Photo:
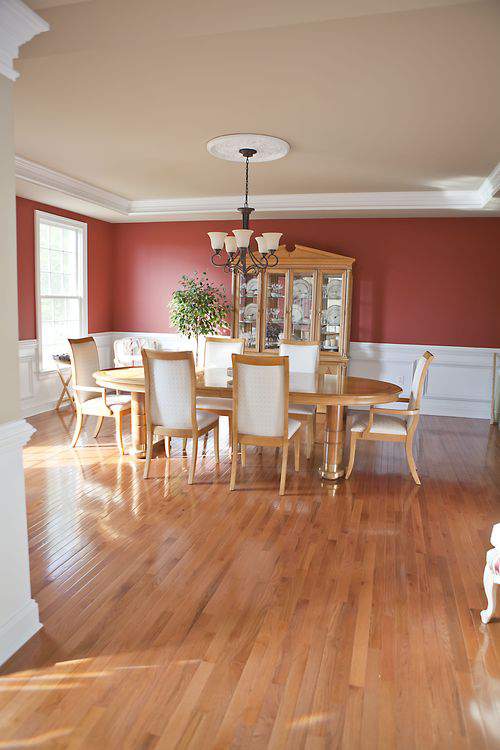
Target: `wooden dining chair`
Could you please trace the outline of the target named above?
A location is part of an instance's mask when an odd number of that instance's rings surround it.
[[[71,446],[75,447],[81,433],[84,416],[97,416],[97,424],[93,437],[97,438],[105,417],[113,417],[115,421],[116,441],[122,456],[125,452],[123,442],[122,422],[124,414],[131,413],[131,395],[107,395],[105,387],[98,387],[92,374],[100,368],[98,350],[94,338],[90,336],[78,339],[69,339],[74,401],[76,412],[76,424]]]
[[[299,342],[291,340],[284,340],[280,345],[279,356],[288,356],[289,360],[289,369],[291,373],[297,372],[301,373],[313,373],[317,372],[319,361],[319,355],[320,351],[319,342]],[[314,443],[316,427],[316,415],[317,409],[316,405],[298,404],[293,403],[290,408],[289,415],[292,419],[298,420],[306,425],[306,458],[311,458],[314,448]]]
[[[430,365],[435,357],[427,350],[418,360],[414,373],[409,398],[399,397],[396,402],[408,403],[407,409],[396,409],[371,406],[368,415],[358,416],[353,421],[350,432],[351,441],[349,461],[345,477],[349,478],[352,472],[355,458],[357,441],[362,440],[404,442],[409,469],[416,484],[421,484],[417,471],[413,455],[412,446],[414,435],[420,418],[420,406],[425,379]]]
[[[232,354],[233,376],[233,432],[232,443],[233,447],[230,484],[230,491],[235,489],[237,465],[237,445],[241,445],[242,466],[245,466],[246,458],[246,445],[282,447],[281,475],[279,493],[283,496],[285,489],[289,442],[293,439],[295,450],[295,470],[300,471],[300,436],[301,422],[289,418],[289,362],[288,357],[256,355]]]
[[[219,418],[217,414],[196,409],[196,374],[193,353],[189,351],[183,352],[171,352],[143,349],[142,353],[145,381],[146,430],[146,457],[144,471],[144,478],[148,478],[155,435],[164,439],[167,458],[170,458],[170,442],[172,437],[192,438],[192,454],[188,480],[188,485],[194,482],[199,437],[213,430],[216,462],[219,463]]]
[[[233,353],[239,354],[243,353],[245,342],[243,338],[236,338],[209,336],[205,339],[204,361],[203,365],[204,369],[209,367],[225,369],[226,370],[232,366],[232,360],[231,358]],[[232,399],[200,396],[197,398],[196,409],[204,411],[208,411],[228,418],[229,424],[229,442],[231,446],[233,404]],[[207,436],[205,436],[204,451],[206,448],[206,444]]]

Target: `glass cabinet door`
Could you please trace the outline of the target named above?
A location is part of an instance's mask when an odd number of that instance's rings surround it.
[[[290,298],[292,303],[289,309],[290,320],[288,330],[289,331],[288,338],[295,341],[311,341],[313,337],[314,303],[315,295],[315,275],[314,271],[294,271],[291,275],[291,279]]]
[[[338,352],[340,345],[342,318],[343,290],[343,275],[341,271],[336,273],[322,273],[321,280],[319,315],[320,321],[320,349],[327,352]]]
[[[242,275],[239,280],[238,301],[238,311],[237,329],[236,336],[245,339],[245,348],[251,350],[257,351],[259,346],[259,323],[260,319],[259,312],[260,277],[245,278]]]
[[[287,272],[268,272],[266,275],[266,284],[264,304],[264,343],[263,348],[266,350],[275,350],[279,349],[281,341],[285,336],[285,316],[287,307],[286,303],[287,293]]]

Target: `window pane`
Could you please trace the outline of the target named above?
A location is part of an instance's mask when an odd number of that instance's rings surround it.
[[[54,294],[60,294],[63,290],[62,274],[54,273],[50,273],[50,291]]]
[[[50,245],[51,249],[62,249],[62,235],[63,231],[61,227],[54,226],[50,226]]]
[[[67,299],[67,317],[69,321],[78,321],[80,316],[80,307],[79,300],[75,299]]]
[[[75,274],[76,270],[76,255],[68,252],[63,252],[63,269],[64,273]]]
[[[75,276],[70,274],[63,274],[63,291],[68,294],[77,294],[76,281],[77,281]]]
[[[40,282],[41,294],[46,294],[50,293],[50,274],[45,272],[41,272],[40,277]]]
[[[45,247],[45,248],[49,246],[49,226],[43,223],[39,223],[39,238],[41,247]]]
[[[52,321],[54,316],[53,303],[53,299],[41,299],[41,313],[43,322],[47,322]]]
[[[63,261],[61,252],[57,250],[50,250],[50,268],[51,272],[55,272],[58,273],[62,272],[63,268]]]
[[[64,322],[66,319],[66,299],[53,299],[54,311],[54,322]]]
[[[76,231],[72,229],[63,229],[63,246],[64,250],[69,252],[76,253]]]
[[[47,247],[41,247],[40,252],[40,271],[50,271],[50,253]]]

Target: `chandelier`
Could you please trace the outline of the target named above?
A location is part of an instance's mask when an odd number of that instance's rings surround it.
[[[249,217],[255,209],[248,205],[249,177],[249,160],[257,156],[257,161],[267,161],[280,158],[288,152],[289,146],[285,141],[269,136],[246,135],[222,136],[211,141],[207,145],[209,152],[223,159],[245,162],[245,194],[243,206],[237,209],[242,214],[242,228],[233,230],[231,236],[226,232],[208,232],[212,250],[211,263],[217,267],[221,267],[227,272],[238,273],[246,277],[255,277],[265,270],[278,264],[277,252],[282,233],[278,232],[267,232],[255,238],[255,246],[251,242],[253,230],[249,229]],[[239,143],[253,141],[258,148],[250,147],[238,148],[235,154],[235,144],[239,138]]]

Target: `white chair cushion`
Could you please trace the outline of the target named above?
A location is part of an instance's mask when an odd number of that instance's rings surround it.
[[[386,415],[375,414],[373,424],[370,432],[378,434],[403,435],[407,434],[406,422],[399,418]],[[352,432],[362,432],[366,429],[369,419],[368,414],[355,417],[351,429]]]
[[[289,415],[293,417],[293,415],[299,415],[303,416],[312,415],[316,412],[316,406],[312,405],[292,404],[289,410]]]
[[[220,417],[216,414],[204,411],[200,411],[196,410],[196,416],[197,424],[199,429],[202,429],[214,423],[216,423],[219,418]]]
[[[290,439],[297,431],[301,426],[301,422],[293,419],[289,419],[288,422],[288,438]]]
[[[232,399],[221,398],[217,397],[198,397],[196,401],[196,405],[197,409],[210,410],[216,411],[217,410],[228,411],[232,411],[233,407],[233,403]]]
[[[83,412],[88,415],[102,416],[108,415],[102,397],[98,396],[87,400],[83,403],[82,408]],[[113,413],[130,409],[131,403],[131,397],[128,395],[113,395],[107,397],[106,403]]]

